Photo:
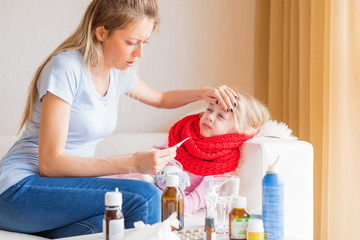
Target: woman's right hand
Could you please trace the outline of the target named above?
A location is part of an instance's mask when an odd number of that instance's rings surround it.
[[[173,146],[173,147],[160,150],[154,148],[147,150],[134,153],[132,156],[135,166],[137,166],[137,171],[138,173],[147,174],[155,174],[157,173],[167,165],[171,160],[175,158],[176,154],[176,146]]]

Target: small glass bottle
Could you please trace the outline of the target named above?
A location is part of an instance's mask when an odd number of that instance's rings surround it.
[[[247,201],[246,197],[240,196],[235,196],[233,199],[233,205],[232,203],[233,208],[229,215],[229,238],[232,240],[246,240],[246,236],[247,222],[250,216],[247,210],[246,209],[247,205]]]
[[[107,192],[105,195],[105,200],[106,210],[104,214],[103,225],[104,240],[115,240],[121,239],[124,235],[124,216],[122,210],[122,195],[118,190],[116,187],[115,192]]]
[[[184,199],[183,194],[180,188],[179,187],[179,177],[176,175],[167,175],[166,180],[166,188],[163,193],[162,195],[161,204],[161,220],[163,221],[167,219],[173,212],[177,212],[177,217],[180,223],[179,228],[172,227],[173,230],[180,230],[184,228]]]
[[[205,235],[204,240],[215,240],[216,238],[216,234],[214,226],[214,218],[210,217],[207,217],[205,220]]]

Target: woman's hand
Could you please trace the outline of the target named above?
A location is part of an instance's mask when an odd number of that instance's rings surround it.
[[[204,100],[209,103],[216,104],[220,104],[225,111],[231,111],[236,106],[236,101],[237,95],[235,91],[229,87],[225,85],[220,86],[216,88],[206,87],[201,88],[197,89],[179,90],[175,90],[164,92],[160,92],[153,89],[144,82],[142,80],[138,79],[135,84],[135,86],[126,94],[129,96],[144,103],[154,107],[161,108],[166,108],[170,109],[180,107],[192,102],[200,100]]]
[[[137,172],[145,174],[156,174],[168,164],[170,160],[174,159],[176,155],[176,149],[177,149],[174,145],[174,147],[163,149],[161,150],[153,148],[148,150],[138,152],[133,154],[132,156],[135,166],[137,166]]]
[[[216,88],[207,88],[207,91],[204,92],[203,98],[206,102],[214,104],[220,104],[223,108],[225,111],[230,112],[228,111],[233,111],[233,108],[237,106],[236,102],[237,96],[236,92],[232,89],[225,85],[223,85]]]

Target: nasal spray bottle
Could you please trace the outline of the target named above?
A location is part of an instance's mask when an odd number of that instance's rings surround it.
[[[273,165],[268,166],[268,170],[265,175],[262,182],[262,209],[263,219],[265,234],[265,240],[284,240],[284,182],[282,178],[279,173],[278,163],[279,157],[278,157]]]

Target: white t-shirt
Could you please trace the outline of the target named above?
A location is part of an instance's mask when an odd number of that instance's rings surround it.
[[[0,162],[0,194],[13,185],[17,183],[27,176],[39,174],[38,167],[38,140],[42,98],[48,91],[67,102],[71,105],[71,109],[68,134],[65,147],[65,152],[69,154],[86,157],[92,157],[99,142],[112,133],[116,126],[119,97],[133,88],[137,77],[132,69],[122,71],[115,69],[111,70],[108,90],[105,96],[100,96],[94,87],[88,67],[82,63],[82,54],[77,50],[70,50],[56,55],[46,64],[39,77],[37,86],[39,94],[33,114],[33,119],[27,123],[24,132]]]

